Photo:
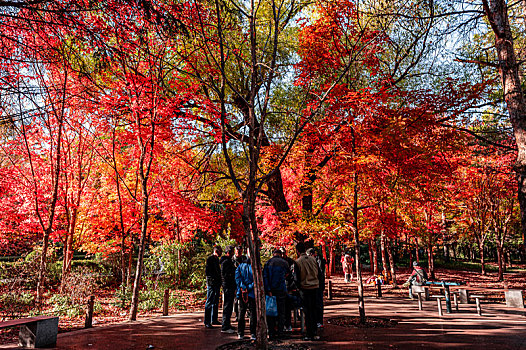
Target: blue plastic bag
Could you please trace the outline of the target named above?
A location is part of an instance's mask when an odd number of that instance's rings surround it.
[[[274,296],[266,296],[266,314],[267,316],[276,317],[278,316],[277,304],[276,297]]]

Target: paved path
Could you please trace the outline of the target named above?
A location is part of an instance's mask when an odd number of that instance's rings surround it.
[[[475,305],[460,304],[460,312],[438,317],[436,301],[424,302],[424,311],[419,311],[416,302],[405,299],[387,297],[383,299],[366,298],[366,315],[371,316],[380,316],[398,320],[398,325],[391,328],[375,328],[359,329],[326,324],[322,334],[322,341],[308,344],[313,349],[426,349],[433,348],[468,349],[472,350],[479,349],[487,350],[496,349],[526,349],[526,317],[518,312],[508,309],[502,304],[483,304],[483,317],[478,316],[475,312]],[[146,349],[151,345],[156,349],[213,350],[219,345],[235,341],[237,336],[221,334],[220,327],[210,330],[204,328],[201,321],[203,313],[189,313],[165,317],[159,317],[144,321],[108,326],[96,327],[92,329],[59,334],[56,349],[84,349],[109,350]],[[334,303],[326,306],[326,318],[345,315],[357,315],[356,301],[352,299],[341,299]],[[302,342],[297,329],[291,339],[285,342]],[[0,346],[0,349],[17,349],[15,344]]]

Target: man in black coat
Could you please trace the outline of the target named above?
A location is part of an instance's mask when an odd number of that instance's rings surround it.
[[[231,325],[231,317],[237,288],[236,284],[235,275],[236,267],[233,259],[234,253],[234,246],[227,246],[225,249],[225,255],[220,259],[223,293],[223,307],[222,328],[221,332],[230,334],[235,332]]]
[[[207,284],[207,297],[205,305],[205,310],[204,323],[206,328],[213,328],[212,324],[219,325],[218,318],[218,312],[219,298],[222,279],[219,258],[222,254],[222,248],[216,245],[213,250],[213,254],[207,258],[206,263],[205,272]]]

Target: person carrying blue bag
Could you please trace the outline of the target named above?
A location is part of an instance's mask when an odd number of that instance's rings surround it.
[[[240,264],[236,269],[235,274],[235,278],[237,286],[237,297],[239,301],[238,320],[238,339],[244,339],[245,323],[245,316],[248,308],[250,315],[250,331],[252,340],[256,340],[256,330],[257,320],[255,298],[253,274],[250,259],[248,258]]]
[[[263,271],[263,276],[265,288],[265,292],[267,296],[272,296],[276,297],[277,311],[277,317],[271,316],[267,316],[269,335],[270,338],[282,337],[283,333],[285,317],[285,304],[287,296],[287,289],[285,279],[289,269],[289,265],[281,256],[281,251],[278,249],[274,249],[273,256],[265,265]]]

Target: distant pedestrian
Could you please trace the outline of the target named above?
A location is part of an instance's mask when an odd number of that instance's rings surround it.
[[[298,284],[300,288],[300,294],[302,301],[305,315],[306,333],[304,340],[318,340],[316,320],[316,293],[319,286],[318,273],[319,266],[313,257],[307,255],[305,246],[303,242],[299,242],[296,247],[298,258],[296,261],[299,271],[297,272]]]
[[[238,328],[238,339],[244,339],[245,323],[245,316],[248,309],[250,316],[250,331],[252,340],[256,340],[256,330],[257,320],[255,299],[253,273],[249,258],[248,258],[238,266],[236,270],[235,276],[237,287],[237,297],[239,301]]]
[[[307,251],[307,255],[311,256],[315,258],[319,268],[318,271],[318,276],[319,286],[316,292],[316,319],[317,327],[319,328],[323,327],[323,323],[324,305],[323,297],[325,288],[325,276],[326,260],[322,257],[317,254],[315,248],[309,248]]]
[[[221,325],[218,321],[218,310],[220,290],[222,281],[221,274],[221,270],[219,260],[222,254],[222,249],[218,246],[213,247],[213,254],[207,258],[206,262],[205,271],[207,286],[207,296],[205,306],[204,324],[206,328],[213,328],[213,325]]]
[[[342,267],[344,274],[345,278],[345,282],[350,282],[354,279],[353,272],[353,268],[354,258],[347,252],[342,256],[341,261]]]
[[[285,303],[287,295],[286,280],[286,276],[289,271],[289,265],[285,260],[281,258],[281,251],[278,249],[274,249],[272,258],[268,260],[263,269],[263,276],[266,296],[267,295],[276,297],[278,316],[276,317],[267,316],[269,335],[270,338],[281,337],[284,327],[285,313]]]
[[[233,259],[234,253],[234,246],[227,246],[225,250],[225,255],[220,259],[223,293],[223,303],[222,326],[221,332],[230,334],[235,332],[231,325],[231,319],[236,291],[236,284],[235,275],[236,267]]]

